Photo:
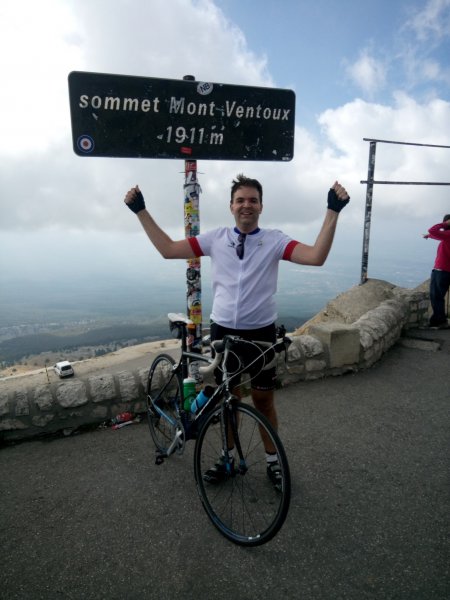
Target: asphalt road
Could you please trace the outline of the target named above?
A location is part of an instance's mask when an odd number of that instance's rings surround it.
[[[0,449],[0,599],[29,599],[128,599],[173,600],[177,599],[258,600],[279,598],[309,600],[447,600],[450,596],[449,565],[449,506],[448,467],[450,331],[430,334],[442,345],[438,352],[398,344],[373,368],[356,374],[297,384],[278,392],[280,431],[291,465],[293,484],[291,509],[282,530],[269,544],[248,550],[228,542],[212,527],[201,507],[193,477],[193,446],[157,467],[147,425],[143,423],[117,430],[99,430],[66,438],[28,442]]]

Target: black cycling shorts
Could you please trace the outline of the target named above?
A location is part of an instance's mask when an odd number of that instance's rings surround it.
[[[238,372],[242,370],[245,364],[245,373],[248,373],[251,378],[251,388],[256,390],[267,391],[275,389],[276,385],[276,368],[272,367],[266,370],[262,370],[262,367],[273,360],[275,351],[271,350],[261,357],[261,349],[255,346],[243,342],[234,346],[228,358],[227,368],[229,375],[237,373],[230,381],[230,389],[233,390],[241,381],[241,376]],[[221,339],[227,334],[241,337],[246,340],[255,341],[263,341],[272,343],[276,343],[276,328],[274,323],[261,328],[250,330],[233,329],[222,326],[214,322],[211,322],[210,333],[211,337],[211,341]],[[215,373],[216,383],[219,384],[222,380],[222,373],[220,369],[216,369]],[[247,379],[244,375],[244,382]]]

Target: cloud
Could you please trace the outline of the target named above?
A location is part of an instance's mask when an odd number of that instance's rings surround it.
[[[0,56],[3,80],[8,82],[0,98],[0,157],[2,161],[0,207],[2,214],[0,228],[11,231],[54,229],[107,231],[112,229],[131,230],[133,226],[123,215],[122,198],[126,190],[138,181],[144,183],[152,206],[161,203],[167,208],[162,220],[165,225],[173,223],[173,207],[179,197],[182,202],[182,162],[79,158],[72,151],[67,79],[69,72],[76,70],[181,79],[185,74],[201,75],[202,80],[264,86],[273,85],[264,57],[258,56],[249,49],[243,33],[229,22],[211,0],[171,0],[169,7],[165,0],[154,0],[138,3],[127,0],[115,3],[113,11],[107,0],[43,0],[38,3],[26,1],[26,11],[15,2],[5,1],[1,7]],[[221,167],[216,165],[209,172],[221,172]]]
[[[211,0],[170,0],[150,0],[138,3],[130,0],[115,3],[113,11],[108,0],[81,1],[69,0],[84,27],[80,31],[84,55],[89,57],[89,70],[102,72],[125,73],[133,75],[180,79],[188,73],[198,77],[201,68],[201,80],[217,81],[217,75],[223,83],[270,85],[272,81],[267,69],[266,60],[251,51],[241,30],[228,21]]]
[[[0,173],[0,227],[4,231],[120,232],[126,234],[139,230],[137,222],[121,201],[126,191],[137,182],[143,187],[147,204],[161,225],[176,237],[182,236],[183,161],[80,158],[72,152],[67,83],[67,75],[72,69],[178,79],[189,72],[205,80],[264,86],[274,86],[265,58],[252,52],[242,32],[225,18],[212,1],[170,0],[151,0],[137,4],[126,0],[116,3],[112,11],[108,1],[43,0],[37,4],[29,1],[30,11],[14,11],[15,2],[2,3],[2,16],[12,19],[18,37],[28,43],[14,45],[16,62],[8,67],[7,76],[13,83],[0,99],[2,169]],[[291,234],[313,236],[321,222],[328,188],[336,178],[348,187],[353,198],[342,219],[360,223],[364,192],[360,180],[366,177],[368,146],[362,137],[449,144],[449,104],[439,98],[420,103],[405,94],[396,95],[391,106],[357,99],[321,114],[317,120],[322,129],[320,137],[297,126],[294,159],[289,164],[200,161],[202,228],[206,229],[229,221],[229,188],[233,178],[240,170],[261,180],[265,188],[264,226],[286,228]],[[380,146],[377,158],[377,178],[421,177],[426,180],[445,180],[446,151],[419,155],[418,150]],[[403,213],[409,198],[415,198],[409,213],[429,216],[443,205],[443,190],[427,190],[428,203],[420,202],[425,190],[398,189],[376,193],[388,207],[384,214]],[[386,68],[366,50],[348,70],[367,94],[386,83]],[[7,45],[15,41],[2,25],[3,61],[8,54]]]
[[[370,97],[376,92],[384,87],[386,80],[386,68],[384,64],[370,55],[368,50],[363,50],[360,54],[359,58],[353,64],[347,65],[346,70],[347,74],[353,83],[361,90]]]
[[[425,84],[444,84],[447,88],[450,84],[450,70],[448,64],[448,60],[450,33],[450,0],[429,0],[424,7],[414,13],[412,17],[407,20],[399,32],[399,50],[397,58],[404,72],[405,84],[409,89],[420,88]]]
[[[450,31],[450,0],[430,0],[399,27],[392,44],[381,45],[377,39],[359,52],[358,58],[353,62],[345,61],[344,65],[346,74],[350,82],[368,99],[381,98],[383,93],[395,82],[395,87],[411,93],[421,94],[423,98],[438,95],[436,89],[437,84],[445,87],[450,85],[450,70],[448,62]]]
[[[53,144],[68,140],[70,134],[67,77],[70,71],[78,70],[180,79],[186,74],[197,75],[200,68],[202,80],[273,86],[264,57],[256,56],[248,47],[243,33],[227,21],[220,10],[210,1],[171,0],[169,8],[165,0],[153,0],[139,3],[127,1],[115,3],[113,11],[106,0],[83,1],[75,0],[41,0],[37,2],[25,1],[26,10],[19,10],[17,2],[5,0],[0,10],[0,57],[3,81],[9,82],[0,97],[1,130],[0,155],[21,156],[28,152],[41,152],[52,148]]]
[[[0,148],[0,156],[11,156],[22,157],[25,152],[39,153],[49,149],[66,137],[69,114],[67,102],[67,67],[72,64],[81,64],[81,49],[75,42],[77,21],[73,13],[65,3],[57,0],[44,0],[22,3],[7,0],[0,5],[0,61],[3,84],[0,99],[0,123],[1,127]]]
[[[406,22],[405,27],[411,29],[415,34],[420,42],[429,42],[434,43],[450,35],[450,0],[429,0],[423,9],[416,12],[414,16]]]
[[[355,100],[335,110],[327,110],[320,116],[319,120],[328,139],[342,154],[338,160],[350,181],[367,179],[368,143],[362,141],[362,137],[392,141],[450,146],[450,103],[438,98],[421,104],[404,93],[395,93],[393,106],[369,103],[362,100]],[[448,163],[450,148],[438,148],[378,143],[376,153],[375,179],[389,181],[449,182]],[[387,219],[403,215],[410,219],[433,219],[435,214],[440,214],[448,204],[448,188],[442,187],[403,185],[375,185],[376,210],[378,215]]]

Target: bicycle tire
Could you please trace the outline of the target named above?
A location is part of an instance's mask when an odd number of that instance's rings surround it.
[[[236,464],[239,460],[236,451],[234,473],[227,476],[225,480],[217,484],[211,484],[204,481],[203,475],[219,458],[223,449],[224,412],[229,408],[219,407],[209,414],[200,431],[196,443],[194,454],[194,471],[198,492],[207,515],[220,533],[233,542],[245,546],[256,546],[266,543],[274,537],[283,525],[288,512],[291,494],[291,484],[289,467],[285,451],[278,435],[266,418],[254,408],[238,401],[231,410],[235,410],[238,417],[238,434],[247,470],[244,474],[242,466]],[[265,451],[260,434],[261,429],[265,430],[275,447],[282,473],[283,483],[281,492],[275,490],[267,475],[267,467]]]
[[[147,384],[147,415],[150,432],[156,448],[164,455],[175,439],[178,428],[182,398],[182,382],[180,373],[174,369],[176,362],[170,355],[160,354],[155,359],[150,368]]]

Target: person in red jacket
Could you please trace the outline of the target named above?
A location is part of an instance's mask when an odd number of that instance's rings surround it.
[[[438,248],[433,270],[432,270],[430,282],[430,299],[433,312],[430,318],[429,326],[434,328],[445,329],[449,328],[448,322],[445,309],[445,297],[449,290],[450,286],[450,214],[446,214],[443,219],[443,222],[432,226],[424,236],[425,239],[431,238],[440,241]]]

